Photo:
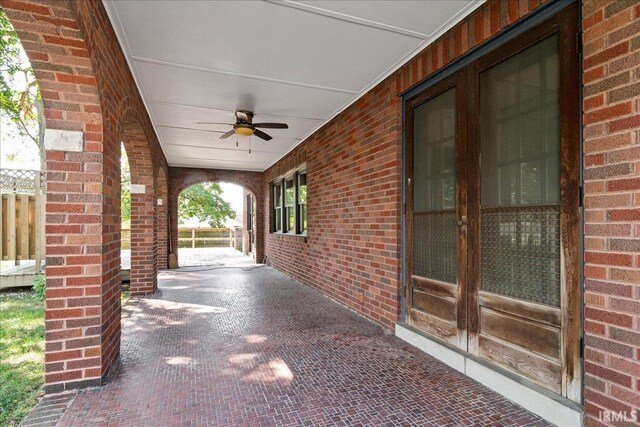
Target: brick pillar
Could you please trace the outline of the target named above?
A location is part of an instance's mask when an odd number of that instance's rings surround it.
[[[158,170],[157,189],[157,225],[158,269],[167,269],[168,244],[168,191],[166,173],[164,168],[160,167]]]
[[[255,237],[255,261],[258,263],[262,263],[265,253],[265,226],[264,222],[265,214],[265,208],[264,195],[261,193],[257,193],[255,200],[255,225],[254,229]]]
[[[169,234],[171,241],[169,245],[169,249],[175,254],[179,264],[178,241],[178,211],[177,206],[178,196],[170,191],[168,196],[169,200],[168,208],[169,224]]]
[[[108,297],[103,297],[103,289],[109,288],[103,277],[108,256],[102,253],[102,174],[88,172],[101,169],[102,165],[102,155],[85,148],[84,152],[47,151],[46,251],[47,256],[46,279],[46,368],[46,389],[47,393],[99,384],[103,373],[101,357],[105,351],[102,340],[102,315],[109,303]],[[107,282],[114,283],[113,276]]]
[[[617,424],[602,418],[607,416],[603,411],[615,411],[616,415],[631,417],[633,409],[637,411],[640,404],[640,252],[640,73],[640,4],[636,1],[607,1],[589,0],[583,2],[583,93],[585,208],[585,319],[584,323],[585,335],[584,388],[585,425]]]
[[[136,121],[130,118],[125,123],[123,135],[123,140],[130,164],[131,176],[131,270],[130,287],[132,295],[145,295],[153,293],[157,288],[157,263],[156,202],[155,183],[153,162],[149,145],[142,129]]]
[[[60,1],[27,2],[3,1],[0,4],[16,29],[33,67],[41,92],[44,105],[47,179],[46,225],[46,297],[45,320],[46,336],[45,359],[45,391],[52,392],[98,384],[119,353],[119,297],[113,290],[117,283],[118,269],[112,266],[117,263],[117,250],[110,251],[104,237],[106,229],[116,230],[116,218],[107,214],[113,191],[105,177],[117,177],[119,173],[112,162],[104,161],[110,149],[103,144],[102,112],[95,75],[86,41],[78,23],[73,3]]]
[[[250,252],[250,239],[249,226],[250,228],[249,219],[249,206],[247,202],[247,199],[250,194],[245,188],[243,192],[243,197],[242,228],[242,250],[243,254],[248,255]]]

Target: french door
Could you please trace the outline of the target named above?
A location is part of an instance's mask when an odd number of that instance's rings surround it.
[[[554,18],[485,55],[406,102],[405,115],[406,158],[406,268],[405,319],[410,325],[571,399],[580,399],[579,179],[578,74],[575,35],[577,18],[575,5],[565,9]]]
[[[467,351],[467,255],[466,211],[467,207],[467,175],[466,171],[467,155],[467,117],[465,81],[460,73],[447,78],[431,88],[412,101],[406,112],[406,134],[410,135],[406,161],[408,176],[406,191],[407,202],[407,237],[411,244],[408,248],[409,280],[406,297],[407,317],[408,323],[434,335],[462,349]]]

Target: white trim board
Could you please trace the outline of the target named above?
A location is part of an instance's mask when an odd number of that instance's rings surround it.
[[[475,380],[542,418],[558,426],[582,426],[582,411],[575,408],[577,404],[567,401],[567,405],[563,403],[564,398],[560,397],[554,399],[526,385],[496,371],[466,356],[461,352],[455,351],[417,332],[408,325],[396,324],[395,335],[399,338],[471,378]]]

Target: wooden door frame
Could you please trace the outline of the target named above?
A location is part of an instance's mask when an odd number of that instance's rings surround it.
[[[405,241],[409,243],[405,248],[405,254],[404,267],[406,272],[404,287],[404,310],[410,309],[412,305],[413,240],[413,186],[414,180],[413,165],[414,129],[413,118],[415,109],[451,89],[456,88],[456,132],[455,139],[456,161],[456,219],[467,218],[467,170],[466,166],[467,160],[467,99],[466,94],[467,80],[465,71],[461,70],[444,78],[416,96],[405,101],[404,105],[405,117],[405,184],[404,188],[405,196]],[[467,235],[465,226],[456,228],[456,250],[458,262],[456,276],[456,321],[458,333],[457,347],[466,350],[467,346],[467,288],[466,284],[467,266],[466,258],[467,254]]]
[[[560,105],[560,216],[561,278],[561,303],[560,307],[561,325],[561,395],[575,401],[581,401],[581,361],[580,357],[582,320],[580,278],[580,228],[581,220],[580,197],[580,126],[579,67],[577,39],[578,23],[578,6],[574,3],[551,18],[501,46],[500,50],[495,50],[481,57],[471,65],[470,98],[474,104],[473,111],[480,111],[479,74],[554,34],[558,34],[560,69],[559,97]],[[479,118],[476,114],[477,120],[470,122],[470,181],[476,185],[469,195],[470,210],[469,219],[469,267],[468,292],[470,348],[476,348],[479,330],[480,258],[479,216],[480,178],[479,152],[480,148]]]
[[[411,307],[412,242],[413,193],[408,181],[413,179],[413,108],[436,95],[437,89],[456,76],[466,75],[467,110],[467,115],[480,110],[479,73],[492,66],[553,34],[558,33],[560,68],[560,189],[561,289],[561,333],[562,395],[578,403],[581,399],[582,387],[581,339],[582,323],[581,256],[581,239],[580,228],[582,221],[580,202],[581,177],[580,78],[578,35],[578,5],[574,2],[554,2],[510,29],[426,80],[403,93],[404,136],[403,145],[403,224],[404,230],[403,291],[402,318]],[[479,327],[479,210],[480,178],[479,157],[479,120],[467,121],[463,127],[466,131],[468,182],[477,186],[467,194],[467,226],[468,276],[465,282],[467,294],[466,307],[477,307],[465,313],[468,333],[477,335]],[[474,339],[470,336],[468,352],[473,353]],[[456,163],[456,176],[460,168]]]

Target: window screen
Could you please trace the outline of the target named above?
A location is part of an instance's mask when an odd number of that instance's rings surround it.
[[[456,150],[455,146],[456,128],[456,108],[455,89],[451,89],[414,109],[413,168],[414,185],[413,189],[414,225],[414,274],[424,277],[452,283],[456,283],[457,271],[456,246]]]
[[[560,254],[559,201],[560,197],[559,162],[560,133],[559,128],[559,67],[558,38],[555,34],[480,74],[481,168],[481,288],[485,291],[559,307],[560,283]]]

